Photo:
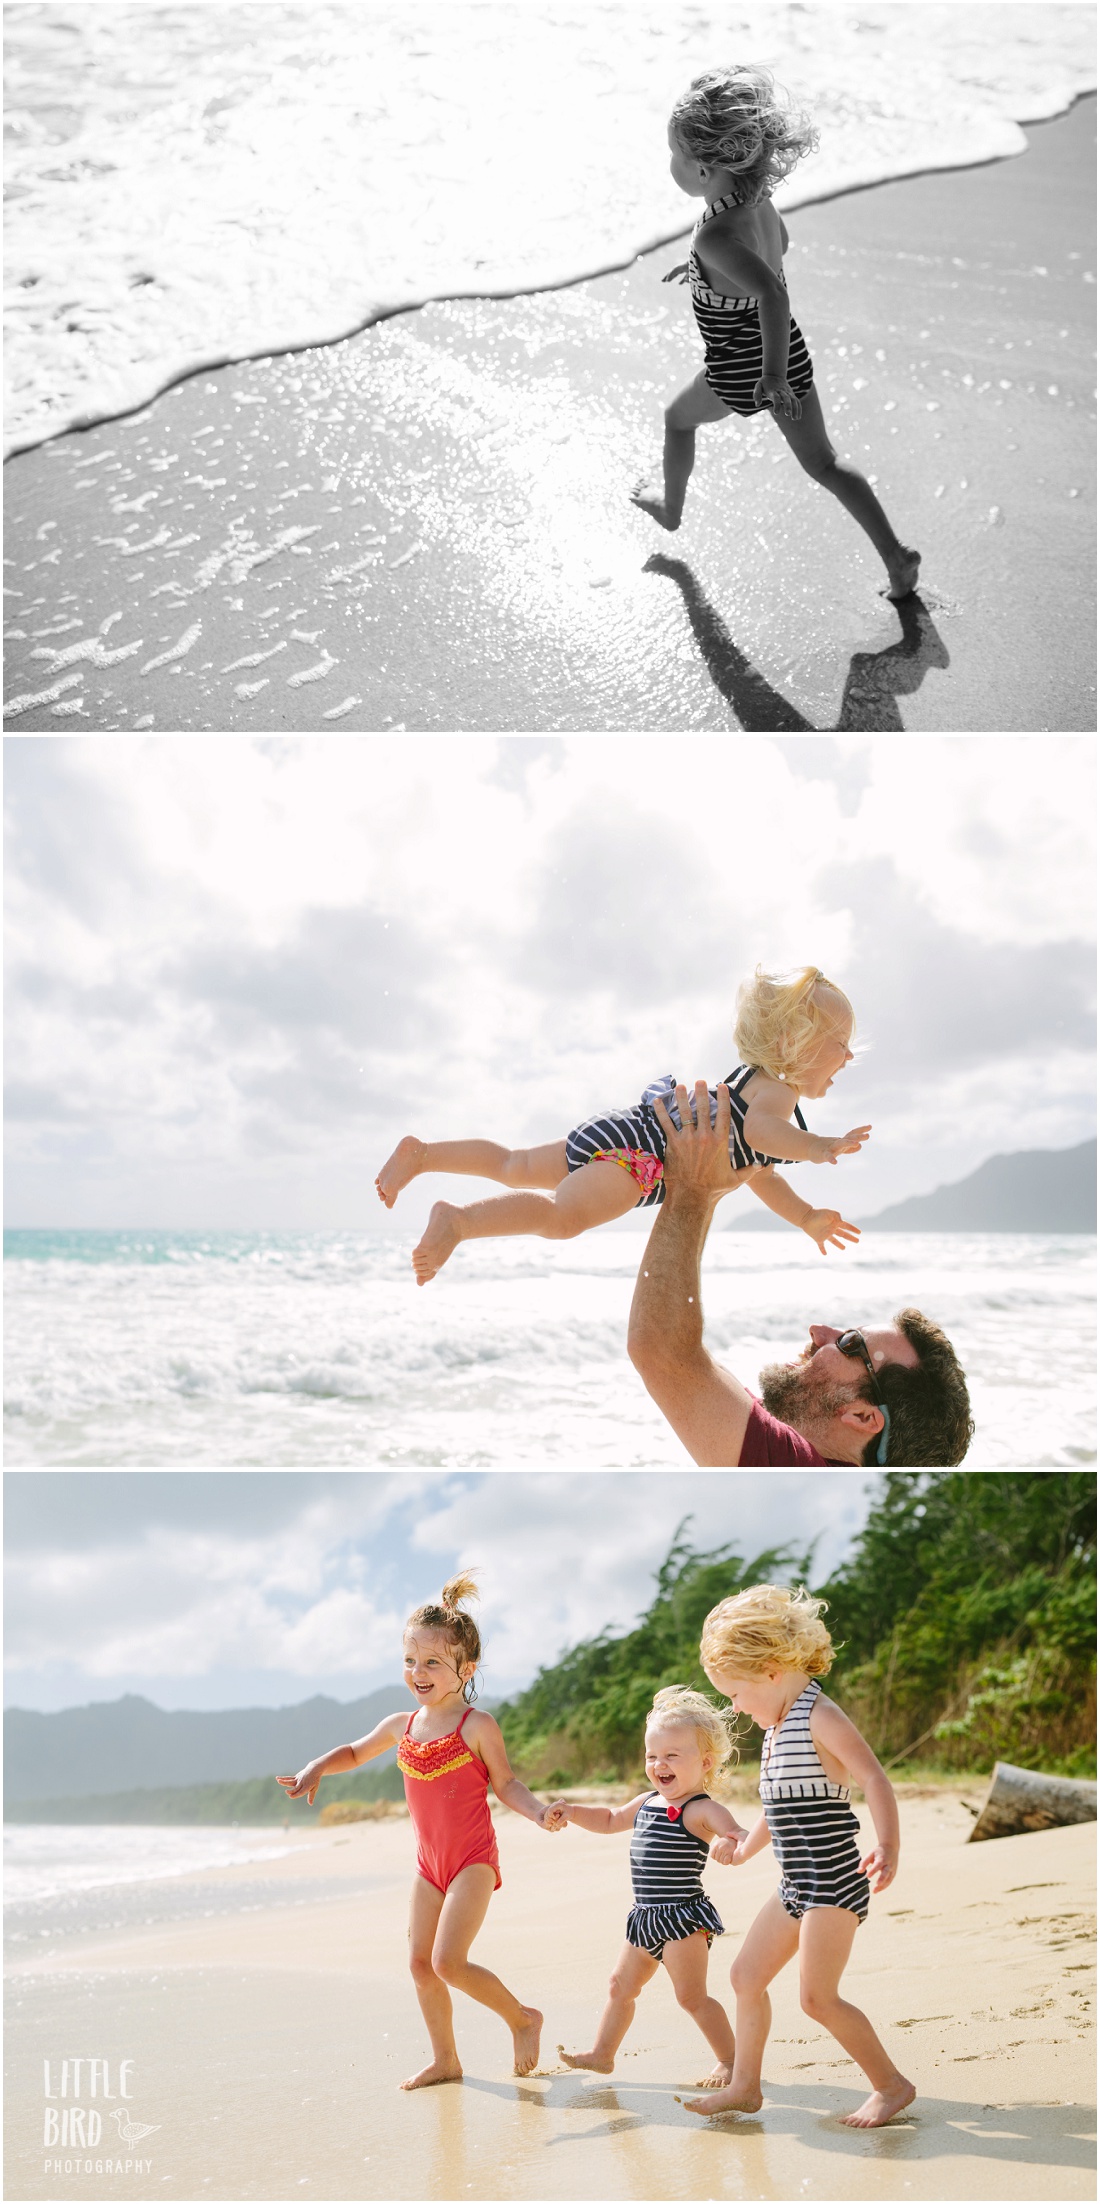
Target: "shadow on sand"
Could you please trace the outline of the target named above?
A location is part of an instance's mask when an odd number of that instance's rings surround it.
[[[950,656],[921,598],[915,594],[894,605],[903,631],[900,639],[880,652],[858,652],[851,659],[837,721],[831,730],[816,729],[791,702],[776,691],[736,646],[722,619],[701,590],[690,567],[683,561],[657,552],[646,561],[644,571],[666,576],[681,589],[693,633],[710,677],[731,708],[743,731],[794,732],[905,732],[896,699],[916,691],[929,668],[945,668]]]

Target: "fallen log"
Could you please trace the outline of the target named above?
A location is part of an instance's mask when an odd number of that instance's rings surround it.
[[[1097,1819],[1097,1782],[1067,1778],[1022,1769],[999,1761],[994,1766],[989,1792],[967,1841],[973,1842]]]

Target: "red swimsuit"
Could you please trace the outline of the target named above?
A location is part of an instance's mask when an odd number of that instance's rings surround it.
[[[417,1872],[443,1894],[462,1869],[475,1863],[492,1866],[496,1877],[495,1889],[501,1886],[496,1840],[487,1802],[488,1771],[484,1763],[474,1755],[461,1734],[469,1708],[456,1729],[445,1737],[421,1744],[410,1735],[414,1712],[398,1745],[397,1762],[404,1779],[406,1798],[418,1841]]]

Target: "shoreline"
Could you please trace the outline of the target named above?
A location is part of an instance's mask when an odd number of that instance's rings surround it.
[[[639,260],[673,246],[691,236],[691,223],[672,230],[658,232],[625,254],[568,276],[496,288],[465,288],[431,291],[370,309],[365,316],[327,335],[231,351],[219,350],[169,374],[131,404],[110,408],[89,408],[60,425],[4,444],[1,464],[67,436],[143,414],[164,395],[201,375],[262,360],[275,361],[340,345],[384,323],[432,306],[483,300],[496,303],[566,291],[627,271]],[[894,183],[919,181],[929,177],[967,173],[1021,158],[1026,146],[1014,150],[984,154],[972,160],[920,165],[803,194],[797,188],[782,200],[783,213],[826,205]],[[1068,116],[1083,101],[1097,96],[1096,87],[1085,87],[1064,97],[1059,93],[1055,107],[1013,119],[1021,131]]]
[[[971,1821],[953,1786],[899,1786],[904,1850],[897,1883],[877,1901],[852,1957],[849,1985],[919,2087],[917,2104],[886,2131],[846,2130],[839,2119],[864,2094],[860,2076],[831,2039],[800,2013],[793,1969],[778,1978],[762,2114],[696,2124],[675,2097],[710,2066],[704,2047],[661,1975],[647,1988],[612,2078],[563,2070],[553,2046],[584,2041],[600,2006],[630,1893],[626,1845],[567,1832],[554,1839],[504,1811],[496,1822],[505,1885],[491,1907],[476,1955],[547,2012],[543,2062],[526,2081],[510,2077],[506,2034],[493,2014],[455,1998],[466,2085],[400,2096],[396,2083],[423,2060],[422,2026],[406,1973],[404,1915],[414,1847],[404,1820],[319,1829],[268,1871],[284,1902],[80,1938],[80,1950],[51,1949],[8,1970],[8,2187],[26,2198],[58,2194],[42,2145],[42,2061],[94,2050],[113,2064],[130,2057],[133,2119],[148,2126],[149,2192],[289,2199],[305,2190],[331,2198],[665,2198],[673,2150],[678,2196],[728,2195],[732,2150],[742,2193],[846,2199],[1076,2199],[1092,2195],[1087,2113],[1092,2067],[1085,1987],[1095,1832],[1089,1824],[966,1846]],[[727,1929],[711,1957],[711,1991],[729,2005],[728,1967],[739,1940],[776,1878],[766,1852],[742,1871],[705,1871]],[[233,1869],[207,1869],[188,1880],[212,1896],[232,1886]],[[81,2193],[113,2195],[112,2177],[94,2174],[94,2156]]]
[[[21,733],[73,726],[106,731],[536,732],[1093,731],[1092,513],[1093,95],[1034,132],[1020,158],[855,191],[792,214],[789,280],[830,434],[874,482],[900,533],[925,553],[918,594],[896,605],[883,598],[880,561],[844,511],[806,477],[767,418],[705,430],[683,528],[672,538],[629,503],[628,488],[656,453],[662,400],[700,364],[689,307],[648,256],[615,275],[504,299],[451,299],[375,323],[359,337],[190,379],[138,415],[21,453],[8,476],[9,623],[8,719]]]

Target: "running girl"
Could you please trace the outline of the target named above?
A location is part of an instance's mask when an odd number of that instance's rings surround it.
[[[511,1150],[485,1139],[427,1142],[407,1134],[375,1179],[380,1199],[390,1208],[409,1181],[424,1173],[445,1172],[494,1179],[515,1191],[460,1207],[437,1201],[412,1259],[419,1285],[433,1278],[461,1240],[529,1233],[564,1240],[641,1207],[662,1203],[666,1137],[652,1105],[659,1099],[675,1116],[675,1080],[671,1074],[652,1082],[637,1105],[611,1111],[575,1128],[564,1139],[535,1148]],[[758,972],[740,989],[734,1039],[743,1059],[727,1080],[731,1102],[730,1157],[736,1171],[749,1174],[753,1190],[770,1210],[807,1233],[821,1250],[859,1240],[859,1230],[831,1209],[813,1209],[767,1167],[777,1160],[828,1162],[859,1152],[871,1129],[864,1125],[837,1137],[809,1133],[799,1109],[800,1097],[824,1097],[837,1073],[851,1060],[852,1008],[846,996],[816,968],[807,968],[787,980]],[[711,1089],[711,1122],[716,1115],[716,1091]]]
[[[683,192],[704,199],[687,263],[670,270],[663,280],[686,279],[705,352],[705,367],[666,407],[663,484],[643,482],[633,491],[634,502],[668,530],[678,529],[695,456],[695,431],[700,426],[769,409],[804,470],[840,501],[869,537],[888,570],[887,597],[899,600],[914,591],[920,564],[920,553],[901,543],[868,481],[852,464],[838,458],[826,431],[805,340],[790,313],[782,261],[789,242],[785,224],[770,202],[774,189],[816,142],[817,134],[805,117],[794,114],[767,69],[747,65],[713,69],[696,78],[674,106],[668,130],[671,176]]]
[[[410,1909],[410,1967],[433,2051],[430,2063],[400,2085],[405,2090],[463,2079],[453,2031],[451,1988],[458,1988],[499,2014],[513,2033],[516,2074],[528,2074],[538,2063],[542,2013],[521,2003],[492,1972],[469,1961],[469,1949],[484,1920],[491,1897],[501,1884],[496,1842],[487,1802],[487,1783],[512,1810],[553,1831],[563,1826],[561,1818],[539,1803],[511,1771],[499,1727],[492,1717],[471,1707],[472,1680],[481,1654],[478,1626],[460,1603],[477,1594],[474,1578],[464,1573],[445,1585],[439,1602],[420,1606],[408,1619],[404,1636],[404,1677],[417,1702],[416,1712],[389,1715],[361,1740],[334,1748],[311,1762],[297,1775],[278,1778],[290,1797],[306,1795],[311,1805],[323,1776],[358,1767],[395,1744],[419,1851]]]
[[[867,2075],[872,2094],[843,2123],[862,2128],[883,2126],[914,2099],[915,2088],[895,2067],[863,2012],[840,1997],[839,1984],[858,1926],[867,1916],[870,1891],[883,1892],[895,1878],[899,1848],[898,1816],[892,1788],[874,1753],[838,1706],[823,1695],[818,1678],[829,1671],[835,1654],[820,1613],[825,1603],[800,1592],[763,1584],[719,1603],[704,1622],[699,1659],[712,1685],[765,1730],[759,1787],[765,1810],[743,1841],[717,1843],[711,1855],[720,1864],[741,1865],[771,1842],[779,1860],[782,1881],[749,1930],[730,1973],[736,1997],[737,2055],[730,2083],[714,2095],[686,2101],[688,2109],[705,2115],[728,2110],[754,2113],[762,2104],[761,2065],[771,2017],[768,1983],[798,1951],[802,2009],[830,2031]],[[875,1846],[861,1859],[849,1785],[853,1778],[863,1789],[877,1834]]]
[[[568,2066],[610,2074],[619,2048],[633,2020],[638,1994],[664,1963],[680,2006],[691,2014],[719,2062],[701,2088],[719,2090],[730,2083],[736,2050],[726,2011],[707,1991],[707,1964],[712,1937],[724,1933],[720,1915],[700,1883],[711,1840],[720,1839],[733,1849],[747,1835],[708,1791],[733,1748],[721,1716],[703,1694],[677,1686],[657,1692],[645,1730],[645,1769],[654,1788],[616,1809],[557,1801],[549,1811],[593,1833],[610,1834],[632,1829],[630,1856],[634,1901],[626,1923],[626,1940],[611,1978],[608,1998],[591,2051],[568,2053],[559,2045],[559,2054]]]

